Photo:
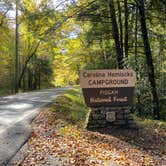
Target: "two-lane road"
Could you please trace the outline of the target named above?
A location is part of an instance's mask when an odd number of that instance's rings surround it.
[[[26,141],[29,137],[31,132],[30,125],[32,120],[38,113],[41,109],[39,109],[47,105],[52,102],[55,98],[70,88],[58,88],[56,89],[52,89],[44,90],[36,92],[24,93],[0,98],[0,166],[2,165],[2,166],[6,165],[9,161]]]

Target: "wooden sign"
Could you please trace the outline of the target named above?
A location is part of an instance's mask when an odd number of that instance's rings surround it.
[[[85,99],[86,104],[91,107],[104,106],[127,106],[131,104],[133,100],[134,88],[136,81],[136,73],[132,70],[85,70],[80,72],[80,83],[83,90],[83,92]]]

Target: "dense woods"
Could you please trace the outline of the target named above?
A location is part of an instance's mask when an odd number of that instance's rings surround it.
[[[10,94],[16,92],[33,90],[55,86],[63,86],[79,84],[79,71],[82,69],[134,69],[137,74],[137,84],[135,92],[135,99],[132,111],[141,116],[149,116],[158,119],[165,119],[166,83],[166,5],[165,0],[72,0],[57,1],[53,0],[41,0],[37,1],[31,0],[2,0],[0,3],[0,68],[0,95]]]

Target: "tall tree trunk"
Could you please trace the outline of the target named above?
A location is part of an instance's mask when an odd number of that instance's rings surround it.
[[[32,86],[33,79],[32,78],[32,73],[29,68],[28,73],[28,90],[32,90],[33,89]]]
[[[10,84],[11,94],[14,93],[14,86],[13,88],[14,82],[14,77],[13,66],[12,64],[9,68],[9,76]],[[11,61],[10,63],[12,63]]]
[[[39,41],[36,46],[34,50],[26,59],[23,67],[22,66],[22,70],[19,78],[18,85],[21,86],[21,82],[25,73],[25,72],[27,68],[28,63],[30,62],[31,58],[33,58],[33,57],[37,51],[38,48],[40,44],[40,41]]]
[[[99,46],[101,50],[101,53],[100,56],[101,54],[100,58],[102,62],[105,62],[105,50],[104,49],[102,35],[99,41]]]
[[[148,68],[148,74],[151,87],[152,99],[154,106],[154,117],[155,119],[159,119],[160,118],[159,107],[158,97],[157,92],[155,79],[154,68],[152,56],[151,52],[149,39],[148,36],[146,21],[145,15],[144,0],[138,0],[138,5],[140,16],[141,27],[143,40],[144,45],[144,49],[146,57],[147,64]]]
[[[35,72],[34,76],[34,80],[33,89],[36,90],[37,90],[38,80],[38,78]]]
[[[38,87],[40,91],[41,88],[41,74],[39,69],[38,81]]]
[[[135,25],[135,67],[137,82],[139,80],[139,76],[138,75],[139,71],[138,64],[138,10],[136,7]],[[138,102],[137,106],[138,112],[141,117],[142,112],[141,111],[141,102],[140,95],[138,92],[137,97],[137,104]]]
[[[117,57],[118,67],[119,69],[123,69],[123,53],[121,47],[119,36],[118,26],[117,24],[115,10],[114,4],[114,0],[110,0],[109,6],[110,10],[110,14],[112,22],[112,27],[113,37],[115,42]]]
[[[125,47],[124,45],[125,49],[125,58],[128,58],[128,1],[126,0],[124,0],[124,5],[125,19],[125,37],[124,41],[125,39],[124,43]]]
[[[24,93],[26,90],[26,76],[24,74],[22,81],[22,86]]]
[[[120,0],[118,0],[118,14],[119,12],[118,17],[119,22],[120,34],[120,41],[122,54],[123,56],[123,29],[122,22],[121,13],[122,13],[121,9]]]
[[[15,37],[15,93],[19,92],[18,91],[18,79],[19,75],[18,77],[19,73],[19,61],[18,63],[19,59],[18,55],[19,57],[18,52],[18,36],[19,38],[18,30],[19,26],[18,19],[18,0],[14,1],[16,2],[16,22]]]

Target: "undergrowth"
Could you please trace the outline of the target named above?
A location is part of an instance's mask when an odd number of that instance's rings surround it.
[[[56,98],[55,102],[52,105],[50,109],[51,111],[51,119],[56,122],[58,118],[59,120],[60,118],[63,122],[67,123],[69,128],[73,128],[74,126],[72,125],[75,125],[79,127],[84,128],[86,127],[87,119],[87,118],[89,114],[89,109],[86,105],[84,101],[84,98],[82,93],[80,87],[74,87],[73,89],[68,91],[62,95]],[[141,128],[152,129],[152,130],[160,128],[165,130],[166,126],[166,122],[157,120],[154,120],[146,118],[139,118],[138,116],[134,116],[134,118],[136,122]]]
[[[86,123],[86,121],[88,114],[89,110],[87,106],[85,105],[83,96],[80,88],[78,87],[76,87],[71,90],[68,91],[62,95],[56,98],[55,102],[52,104],[51,109],[52,112],[56,113],[56,117],[58,115],[59,117],[57,118],[61,118],[61,119],[69,124],[76,125],[80,127],[85,127]]]

